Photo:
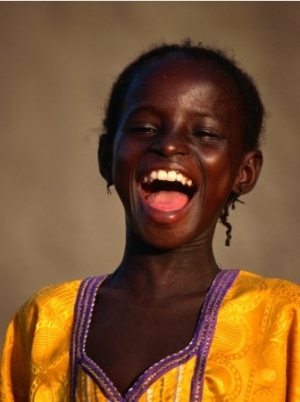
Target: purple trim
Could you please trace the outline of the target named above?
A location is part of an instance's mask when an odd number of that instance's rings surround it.
[[[81,352],[83,343],[86,337],[93,309],[94,303],[98,288],[107,276],[101,276],[99,277],[93,277],[84,279],[81,283],[79,288],[76,302],[74,310],[74,319],[70,349],[70,364],[71,368],[70,389],[70,400],[75,402],[76,389],[78,370],[78,366],[81,360]]]
[[[199,343],[198,357],[192,382],[191,397],[191,401],[200,401],[202,396],[204,372],[208,356],[215,331],[218,313],[224,298],[239,274],[239,270],[226,270],[220,272],[213,284],[211,288],[210,296],[205,301],[200,319],[200,326],[201,330],[198,335],[201,339]]]
[[[198,356],[194,375],[192,380],[191,401],[201,400],[204,370],[212,341],[216,325],[218,312],[224,298],[239,273],[239,270],[222,270],[216,277],[205,299],[194,335],[190,343],[182,350],[163,359],[152,366],[144,372],[127,392],[123,398],[112,382],[106,375],[102,369],[91,359],[85,354],[85,345],[98,288],[107,276],[89,278],[85,279],[82,283],[79,290],[75,307],[75,313],[71,347],[71,401],[75,401],[77,375],[79,365],[95,382],[101,389],[110,402],[117,402],[136,401],[149,387],[154,382],[161,376],[168,371],[173,368],[188,361],[194,355]]]

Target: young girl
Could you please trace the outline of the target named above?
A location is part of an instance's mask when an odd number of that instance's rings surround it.
[[[264,117],[264,109],[257,91],[250,77],[220,51],[185,42],[181,45],[161,45],[142,55],[124,70],[113,86],[104,123],[105,132],[100,138],[99,159],[100,172],[109,186],[114,185],[124,207],[126,222],[126,241],[123,260],[112,274],[45,288],[32,297],[16,314],[8,329],[1,362],[1,401],[108,401],[112,402],[131,401],[211,401],[300,402],[300,290],[298,286],[284,280],[268,279],[240,270],[221,270],[214,259],[212,242],[216,224],[220,218],[227,229],[227,245],[231,237],[231,226],[227,219],[229,209],[238,201],[238,197],[251,191],[256,184],[262,164],[262,154],[259,148],[259,139]]]

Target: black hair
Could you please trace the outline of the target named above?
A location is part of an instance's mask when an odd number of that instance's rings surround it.
[[[179,56],[196,61],[204,61],[211,64],[213,68],[217,68],[225,74],[233,83],[237,91],[239,102],[244,115],[244,127],[241,139],[243,150],[248,151],[259,148],[261,135],[265,113],[263,105],[260,96],[252,78],[241,68],[233,58],[228,56],[224,51],[199,44],[194,44],[188,39],[180,44],[162,44],[154,47],[143,53],[123,70],[114,83],[109,98],[103,123],[104,132],[111,144],[113,143],[122,114],[125,100],[128,90],[134,78],[154,63],[173,56]],[[227,227],[227,238],[226,245],[229,245],[231,236],[231,224],[227,221],[229,206],[234,206],[234,202],[238,200],[238,194],[231,194],[220,217],[221,222]]]

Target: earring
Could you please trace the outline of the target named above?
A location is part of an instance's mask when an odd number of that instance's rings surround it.
[[[243,195],[243,191],[241,187],[240,186],[239,193],[237,194],[235,193],[231,202],[231,208],[233,211],[236,207],[235,203],[238,202],[242,204],[244,204],[246,203],[238,198],[241,197]]]
[[[112,195],[112,193],[110,189],[110,187],[111,183],[110,185],[108,181],[106,185],[107,190],[107,194],[110,195]]]
[[[110,185],[111,187],[113,184],[113,182],[111,176],[109,175],[110,176],[106,179],[106,183],[107,193],[108,195],[112,195],[112,193],[110,189]]]

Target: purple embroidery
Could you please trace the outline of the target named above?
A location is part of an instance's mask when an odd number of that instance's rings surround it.
[[[199,401],[201,400],[203,384],[204,371],[207,359],[214,334],[216,325],[219,308],[225,296],[240,272],[237,270],[229,270],[227,271],[221,271],[215,280],[205,301],[198,325],[197,331],[199,331],[199,343],[198,356],[194,376],[192,381],[191,400],[194,401]]]
[[[103,276],[99,277],[94,277],[83,280],[78,291],[78,293],[74,311],[74,323],[72,333],[70,353],[71,376],[70,383],[70,400],[75,402],[76,386],[78,371],[78,365],[81,364],[82,356],[82,352],[88,329],[92,314],[94,304],[98,288],[107,276]]]
[[[82,282],[79,290],[75,307],[74,320],[71,347],[71,401],[75,401],[76,389],[76,384],[79,365],[88,374],[101,389],[110,402],[131,402],[136,401],[149,387],[154,382],[165,373],[175,367],[188,361],[192,356],[197,355],[197,361],[191,387],[191,401],[196,401],[201,400],[204,370],[215,330],[218,312],[221,304],[226,294],[231,287],[239,272],[238,270],[223,270],[216,277],[206,297],[198,322],[194,335],[190,343],[182,350],[159,361],[144,372],[127,392],[123,398],[114,385],[99,366],[85,354],[85,345],[94,305],[98,289],[107,276],[88,278]]]

